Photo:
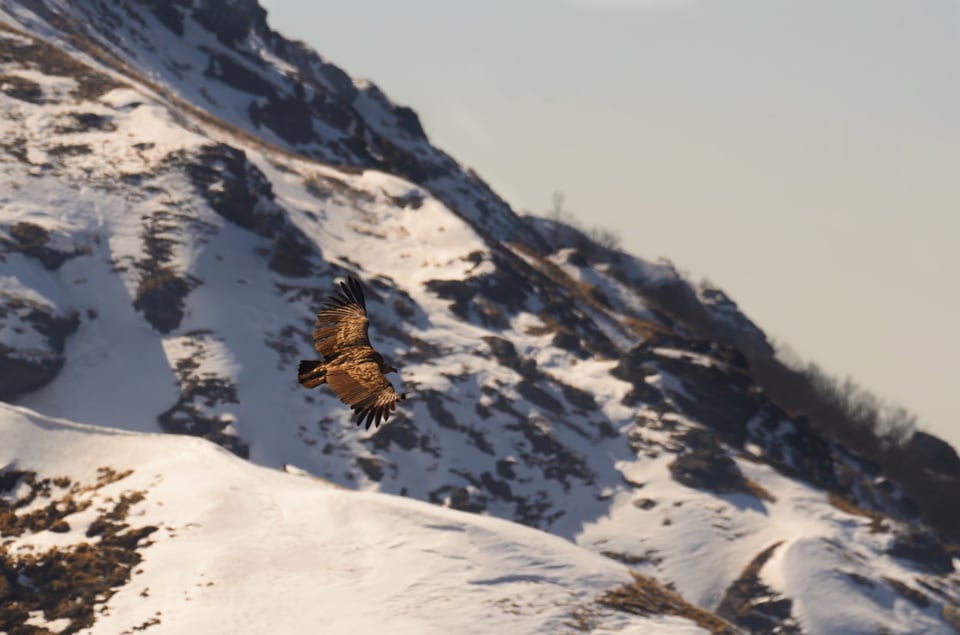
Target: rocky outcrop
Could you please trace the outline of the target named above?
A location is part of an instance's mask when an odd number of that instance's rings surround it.
[[[912,528],[897,532],[894,541],[887,551],[891,555],[914,562],[933,572],[940,574],[948,574],[954,572],[953,558],[940,541],[930,532],[917,528]]]
[[[792,601],[773,590],[762,581],[760,573],[763,567],[781,543],[776,543],[771,545],[756,556],[726,591],[716,610],[716,614],[750,633],[775,633],[785,635],[799,635],[803,632],[797,621],[792,615]]]
[[[79,318],[76,314],[58,315],[53,306],[44,304],[25,295],[5,292],[0,294],[0,400],[11,401],[48,383],[56,377],[65,362],[64,349],[66,338],[79,327]]]
[[[713,435],[703,430],[694,428],[686,431],[682,436],[684,451],[669,465],[670,473],[677,482],[692,488],[720,493],[736,493],[749,494],[753,493],[736,463],[717,443]]]
[[[277,206],[270,182],[258,168],[248,160],[244,151],[225,144],[216,144],[203,147],[192,157],[176,156],[169,158],[173,162],[183,162],[186,172],[197,191],[221,217],[270,241],[270,256],[267,266],[281,275],[298,278],[309,276],[315,269],[312,262],[317,250],[315,246],[287,217],[283,210]]]
[[[25,221],[20,221],[10,226],[8,230],[10,239],[0,238],[0,253],[20,253],[41,263],[47,270],[57,270],[66,260],[89,252],[88,250],[78,247],[67,247],[55,248],[48,230],[39,225]]]

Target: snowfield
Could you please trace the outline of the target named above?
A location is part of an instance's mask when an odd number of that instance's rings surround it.
[[[557,633],[566,630],[575,610],[590,606],[601,591],[630,581],[627,567],[551,535],[499,519],[456,511],[401,497],[343,489],[321,480],[255,466],[204,440],[180,436],[122,432],[43,417],[21,408],[0,405],[0,467],[35,471],[39,477],[68,477],[75,482],[93,482],[102,466],[130,474],[98,491],[97,504],[130,491],[143,492],[143,500],[133,505],[126,520],[134,527],[155,526],[133,580],[112,597],[89,633],[117,634],[157,618],[150,633],[344,633],[348,632],[439,633]],[[2,542],[11,555],[54,548],[64,550],[87,541],[90,512],[65,516],[71,530],[66,533],[41,532]],[[597,625],[599,632],[698,632],[692,624],[683,620],[649,620],[608,610]]]

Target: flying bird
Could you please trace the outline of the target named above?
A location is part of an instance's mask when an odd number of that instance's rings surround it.
[[[335,392],[342,402],[350,406],[357,416],[357,426],[364,422],[367,430],[372,422],[377,427],[388,419],[397,402],[406,398],[405,393],[398,393],[385,375],[398,370],[385,363],[383,356],[372,348],[368,335],[369,325],[362,286],[356,278],[350,277],[346,283],[341,282],[338,289],[320,306],[313,335],[314,348],[322,355],[323,360],[301,360],[298,370],[298,382],[306,388],[312,388],[326,383]]]

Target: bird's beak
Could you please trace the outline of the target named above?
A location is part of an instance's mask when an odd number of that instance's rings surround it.
[[[387,365],[389,366],[386,366],[386,373],[392,373],[390,372],[398,373],[399,371],[395,368],[391,366]]]

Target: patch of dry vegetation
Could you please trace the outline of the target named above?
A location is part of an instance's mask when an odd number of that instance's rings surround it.
[[[757,498],[765,502],[774,503],[777,501],[776,497],[760,484],[748,478],[744,479],[746,488]]]
[[[658,556],[658,551],[654,549],[647,549],[644,553],[640,555],[618,552],[607,550],[601,552],[602,555],[632,567],[647,565],[658,566],[662,561],[662,557]]]
[[[888,527],[886,523],[887,517],[877,512],[860,507],[848,497],[841,494],[835,491],[828,492],[828,502],[835,508],[843,512],[853,515],[865,517],[871,520],[870,528],[872,533],[877,533],[887,531]]]
[[[125,522],[131,507],[144,499],[144,492],[125,492],[115,499],[109,498],[85,534],[89,541],[65,547],[56,547],[45,550],[15,550],[15,537],[43,531],[70,532],[68,517],[93,505],[92,493],[129,475],[130,471],[118,472],[110,468],[99,468],[96,483],[88,485],[73,482],[68,478],[38,478],[36,472],[11,470],[0,474],[0,537],[4,540],[0,546],[0,632],[19,633],[46,633],[45,628],[24,626],[33,613],[40,612],[46,621],[69,620],[69,625],[58,632],[69,635],[94,625],[96,608],[105,604],[115,592],[129,581],[135,568],[143,559],[138,550],[152,543],[145,539],[158,528],[151,526],[132,528]],[[37,504],[47,498],[45,505]]]
[[[949,625],[960,635],[960,607],[951,603],[949,603],[944,605],[941,611],[941,616],[946,622]]]
[[[610,315],[611,308],[607,299],[602,294],[598,297],[596,288],[573,278],[562,268],[552,262],[542,254],[531,247],[518,243],[511,243],[510,247],[520,253],[534,269],[567,291],[575,299],[577,304],[582,304],[588,306],[602,316],[608,319],[612,323],[620,323]]]
[[[858,457],[877,464],[880,472],[896,483],[918,508],[922,519],[935,527],[944,539],[960,540],[960,505],[952,504],[960,494],[960,473],[942,473],[951,466],[951,461],[938,462],[923,454],[921,445],[913,438],[940,441],[930,435],[914,432],[916,417],[904,408],[881,400],[849,378],[842,380],[829,375],[813,363],[803,363],[791,351],[780,349],[775,357],[750,357],[751,375],[769,398],[789,413],[802,413],[813,430],[828,440],[842,445]]]
[[[78,100],[88,100],[95,99],[111,90],[125,85],[112,77],[96,70],[72,57],[65,52],[48,43],[35,39],[7,25],[0,24],[0,30],[20,37],[0,38],[0,64],[15,64],[35,69],[47,75],[74,78],[78,83],[71,96]],[[38,101],[39,96],[28,90],[28,101]]]
[[[736,635],[739,631],[732,625],[714,614],[689,603],[677,593],[668,589],[652,579],[637,573],[631,573],[634,581],[606,592],[597,599],[598,604],[604,607],[642,616],[659,615],[675,616],[691,620],[714,635]]]
[[[642,319],[631,316],[625,316],[623,320],[624,324],[642,340],[652,339],[660,335],[664,335],[671,336],[675,335],[674,331],[660,323],[649,319]]]
[[[926,608],[930,606],[930,600],[924,593],[895,578],[884,576],[883,579],[897,594],[906,599],[919,608]]]

